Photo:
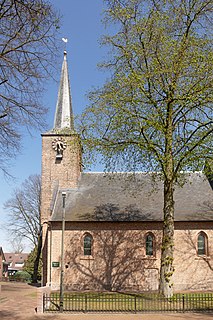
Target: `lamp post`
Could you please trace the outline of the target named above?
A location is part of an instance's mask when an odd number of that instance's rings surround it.
[[[66,196],[66,192],[62,192],[62,209],[63,207],[62,216],[62,228],[61,245],[61,265],[60,282],[60,312],[63,312],[63,306],[64,290],[63,286],[64,270],[64,240],[65,222],[65,206]]]

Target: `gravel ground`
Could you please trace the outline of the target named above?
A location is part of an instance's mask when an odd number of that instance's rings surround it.
[[[0,283],[1,287],[0,298],[0,320],[66,320],[70,319],[71,320],[120,320],[208,320],[213,319],[213,314],[196,314],[192,313],[180,314],[102,314],[98,313],[90,314],[66,314],[62,315],[58,314],[46,314],[40,315],[35,313],[37,288],[31,286],[26,284],[18,283],[12,283]]]

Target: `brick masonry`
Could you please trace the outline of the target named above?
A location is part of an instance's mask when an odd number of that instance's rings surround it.
[[[43,134],[42,139],[42,177],[41,200],[41,207],[42,217],[41,215],[42,223],[48,221],[51,214],[51,211],[54,204],[54,198],[59,188],[64,189],[76,187],[77,183],[81,170],[81,147],[79,141],[79,136],[76,134],[65,135],[67,136],[56,134]],[[66,141],[67,146],[63,153],[63,157],[61,161],[56,161],[56,151],[52,148],[52,143],[57,137],[62,137],[64,141]]]
[[[65,259],[64,264],[65,268],[64,279],[65,289],[74,290],[93,290],[138,291],[157,290],[159,277],[160,263],[160,248],[162,232],[162,223],[151,222],[147,223],[143,223],[139,222],[135,223],[80,223],[75,222],[66,224],[65,239]],[[175,244],[174,261],[175,271],[173,279],[175,291],[192,290],[212,290],[213,286],[212,271],[213,271],[212,240],[213,236],[212,225],[207,226],[206,223],[197,223],[196,227],[190,222],[188,226],[192,230],[186,229],[186,224],[181,222],[176,225],[175,236]],[[60,225],[59,223],[54,226],[51,232],[51,259],[50,263],[53,261],[60,261],[61,257],[61,236]],[[208,236],[208,256],[197,256],[197,237],[201,229]],[[53,289],[59,289],[60,268],[50,267],[48,277]],[[146,235],[151,231],[155,238],[155,248],[153,256],[146,256],[145,245]],[[83,251],[83,238],[88,232],[93,238],[92,256],[84,256]]]
[[[43,244],[42,250],[43,262],[43,284],[46,284],[47,280],[47,241],[48,243],[47,235],[47,231],[51,214],[53,208],[54,202],[55,197],[59,189],[63,189],[76,187],[77,183],[81,170],[81,147],[79,137],[77,134],[64,134],[62,135],[54,133],[47,133],[42,135],[42,175],[41,179],[42,183],[41,190],[41,221],[43,228],[42,240]],[[53,141],[59,137],[63,139],[66,143],[66,148],[63,152],[63,156],[62,160],[56,160],[56,152],[53,147]]]

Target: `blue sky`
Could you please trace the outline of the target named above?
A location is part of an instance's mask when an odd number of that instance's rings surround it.
[[[97,69],[97,63],[103,61],[106,54],[106,49],[100,47],[99,42],[101,36],[106,33],[104,26],[101,22],[103,8],[103,4],[102,0],[49,0],[60,12],[62,16],[61,37],[68,38],[67,50],[73,109],[74,114],[80,114],[87,104],[86,94],[92,87],[102,85],[107,75]],[[23,146],[22,153],[18,155],[16,159],[11,161],[10,172],[15,178],[15,180],[6,180],[0,172],[0,244],[3,248],[4,252],[12,251],[8,230],[4,229],[4,225],[7,220],[7,214],[3,208],[5,201],[11,198],[13,190],[21,184],[29,175],[41,172],[41,139],[40,132],[34,132],[33,136],[25,134],[23,141]],[[56,104],[58,87],[60,78],[60,73],[63,56],[64,45],[62,41],[61,46],[61,62],[58,67],[58,71],[57,82],[50,79],[46,86],[48,90],[44,91],[43,104],[49,108],[49,112],[47,116],[47,121],[49,129],[53,126],[55,108]],[[25,251],[29,251],[29,248],[26,244]]]

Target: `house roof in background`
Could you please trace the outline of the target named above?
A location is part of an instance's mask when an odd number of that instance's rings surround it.
[[[5,258],[6,262],[10,264],[9,267],[9,269],[16,269],[18,270],[22,268],[25,261],[27,260],[29,253],[5,253]],[[16,265],[19,264],[19,266]]]
[[[62,221],[62,191],[66,191],[66,221],[163,221],[163,184],[159,174],[141,173],[137,173],[133,174],[129,173],[82,173],[77,188],[59,190],[56,197],[52,211],[51,221]],[[181,186],[176,185],[174,194],[175,204],[175,221],[213,221],[213,191],[209,182],[205,175],[199,172],[194,173],[184,173],[182,178],[185,183]]]

